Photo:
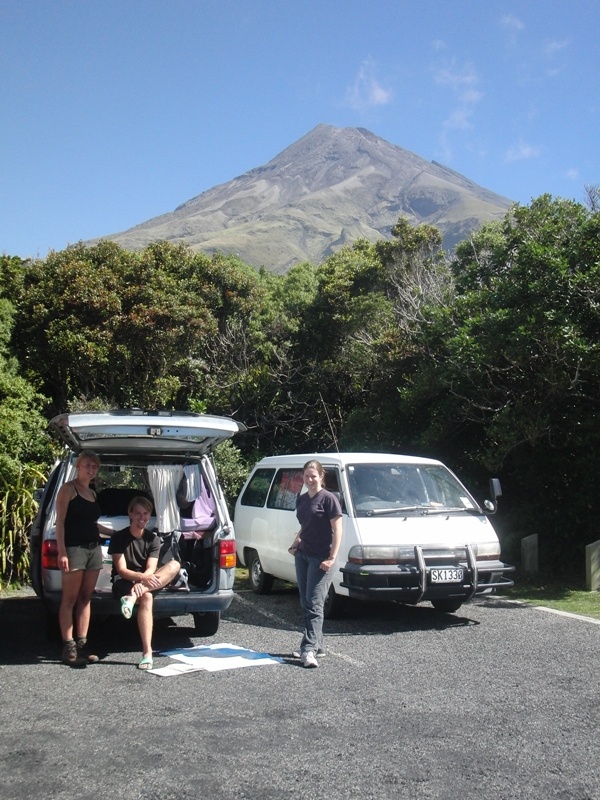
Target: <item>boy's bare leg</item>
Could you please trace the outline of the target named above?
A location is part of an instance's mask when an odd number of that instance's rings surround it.
[[[166,563],[156,571],[155,576],[159,578],[162,588],[170,584],[177,576],[182,565],[176,560],[171,561]]]
[[[142,646],[142,653],[144,657],[152,657],[152,643],[153,621],[153,596],[151,592],[145,592],[138,600],[138,607],[137,620]]]
[[[137,618],[139,631],[142,644],[142,652],[144,657],[152,657],[153,610],[153,595],[151,591],[146,589],[142,595],[137,598],[138,608]],[[180,569],[180,563],[174,560],[162,566],[155,572],[155,576],[160,580],[161,588],[163,588],[173,581]]]

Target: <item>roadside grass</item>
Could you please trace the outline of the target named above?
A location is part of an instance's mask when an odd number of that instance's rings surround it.
[[[545,578],[541,575],[515,578],[515,586],[502,592],[504,596],[532,604],[593,618],[600,619],[600,592],[589,591],[576,583],[558,581],[555,577]]]
[[[251,589],[251,586],[249,578],[249,573],[247,568],[238,566],[235,573],[235,589],[240,590]]]
[[[249,572],[247,568],[238,566],[236,568],[235,587],[234,585],[235,590],[252,590],[252,588],[249,577]],[[276,579],[276,585],[283,587],[291,587],[294,585],[282,579],[283,580]]]

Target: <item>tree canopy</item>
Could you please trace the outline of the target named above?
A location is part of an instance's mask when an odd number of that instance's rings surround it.
[[[530,532],[544,535],[550,560],[565,563],[597,536],[593,514],[600,379],[600,216],[596,207],[543,195],[528,206],[514,206],[501,222],[491,223],[458,245],[453,256],[443,252],[438,229],[425,225],[414,227],[401,217],[386,241],[356,240],[319,264],[299,263],[283,276],[255,270],[233,256],[206,256],[163,241],[134,254],[106,241],[90,247],[80,244],[31,263],[3,256],[0,277],[0,437],[7,464],[43,460],[47,451],[43,416],[78,407],[130,407],[197,409],[235,416],[250,428],[238,444],[248,459],[272,453],[340,448],[414,453],[441,457],[476,487],[483,487],[491,471],[507,485],[500,520],[507,544]]]
[[[45,436],[46,421],[43,415],[45,398],[38,393],[33,385],[20,375],[17,360],[9,355],[8,348],[13,325],[14,309],[10,301],[5,298],[0,298],[0,487],[11,484],[19,474],[23,464],[28,462],[41,465],[51,457],[49,443]]]

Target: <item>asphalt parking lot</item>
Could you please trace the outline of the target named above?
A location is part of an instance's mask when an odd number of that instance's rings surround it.
[[[45,640],[38,600],[27,590],[0,599],[0,798],[7,800],[94,798],[164,800],[191,798],[282,800],[301,797],[355,798],[531,798],[549,800],[599,800],[600,625],[547,613],[498,598],[476,601],[452,615],[440,615],[428,606],[352,605],[343,619],[326,622],[327,655],[317,670],[305,670],[290,655],[300,641],[300,620],[296,590],[283,587],[268,597],[239,591],[213,640],[196,639],[191,618],[157,622],[154,643],[157,650],[208,643],[229,643],[283,657],[281,665],[188,674],[164,679],[135,669],[140,653],[135,625],[120,619],[95,623],[91,637],[102,661],[76,671],[59,663],[59,646]],[[158,657],[154,666],[170,663],[166,657]]]

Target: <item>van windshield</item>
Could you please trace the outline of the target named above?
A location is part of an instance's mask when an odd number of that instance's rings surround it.
[[[376,464],[350,464],[347,470],[350,492],[356,516],[385,516],[397,513],[418,514],[431,514],[449,512],[480,511],[475,501],[453,475],[442,465],[381,463]]]

